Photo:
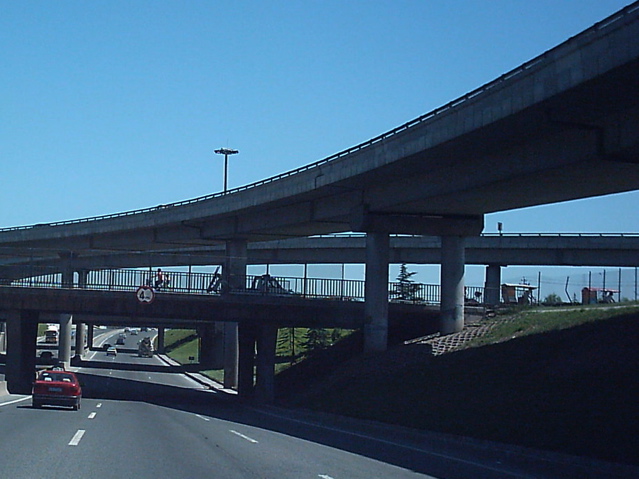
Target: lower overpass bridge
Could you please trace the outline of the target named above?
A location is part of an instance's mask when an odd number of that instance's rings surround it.
[[[366,323],[364,302],[353,297],[343,297],[318,293],[322,288],[299,295],[292,290],[247,289],[232,291],[208,292],[200,288],[189,290],[179,287],[159,291],[137,281],[149,275],[144,271],[101,271],[101,277],[112,279],[111,285],[87,282],[82,288],[67,287],[54,277],[28,278],[21,284],[0,286],[0,312],[7,322],[7,338],[6,378],[10,392],[26,394],[30,392],[36,361],[36,340],[39,322],[60,322],[59,357],[63,364],[70,362],[71,346],[71,324],[76,323],[75,351],[78,359],[83,355],[86,336],[89,347],[93,341],[93,325],[146,326],[197,329],[202,340],[201,366],[207,369],[224,368],[230,386],[237,386],[240,397],[255,397],[261,401],[270,402],[274,396],[274,372],[277,332],[279,328],[294,327],[361,329]],[[437,306],[403,301],[391,303],[389,309],[389,338],[393,341],[437,332],[439,315]],[[196,275],[189,279],[194,283],[202,284],[213,275]],[[264,277],[245,278],[251,284]],[[229,341],[237,343],[237,347],[225,348]],[[229,350],[235,357],[227,358]],[[326,280],[334,286],[334,280]],[[254,369],[258,372],[254,381]]]

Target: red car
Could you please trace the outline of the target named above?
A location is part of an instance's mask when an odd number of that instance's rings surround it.
[[[33,386],[32,407],[39,408],[44,405],[70,406],[75,410],[79,410],[81,404],[82,390],[78,379],[74,373],[68,371],[54,369],[40,372]]]

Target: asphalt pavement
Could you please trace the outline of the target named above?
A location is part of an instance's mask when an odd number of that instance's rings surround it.
[[[121,352],[115,358],[99,350],[88,353],[81,367],[75,368],[84,383],[84,397],[81,411],[51,407],[31,409],[30,396],[6,395],[0,397],[0,429],[4,438],[0,443],[0,476],[15,479],[38,477],[61,478],[84,474],[106,477],[134,477],[138,479],[166,477],[278,478],[366,479],[375,478],[505,479],[512,478],[639,478],[639,469],[531,450],[312,412],[243,404],[213,381],[197,374],[184,374],[181,367],[164,357],[140,358],[134,352]],[[125,351],[132,351],[140,336],[127,335]],[[119,332],[109,330],[98,339],[103,343],[111,341]]]

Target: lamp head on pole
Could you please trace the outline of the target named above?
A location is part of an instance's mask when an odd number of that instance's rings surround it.
[[[239,153],[239,151],[234,149],[226,148],[221,148],[213,151],[217,154],[224,155],[224,183],[223,190],[225,194],[227,191],[228,167],[228,156]]]
[[[217,154],[230,155],[239,153],[239,151],[234,149],[226,148],[220,148],[222,149],[217,149],[213,151]]]

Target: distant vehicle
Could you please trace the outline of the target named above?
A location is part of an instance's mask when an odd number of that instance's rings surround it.
[[[250,291],[255,292],[259,292],[263,294],[284,295],[294,294],[293,290],[287,287],[284,280],[273,277],[268,273],[260,276],[257,276],[253,279]]]
[[[141,357],[152,357],[153,355],[153,346],[150,337],[146,337],[140,341],[138,345],[138,356]]]
[[[133,328],[130,330],[130,334],[133,335],[138,335],[138,330]]]
[[[125,343],[125,337],[119,336],[116,341],[116,345],[124,345]]]
[[[53,363],[53,353],[50,351],[43,351],[40,353],[40,357],[43,362],[48,363]]]
[[[44,335],[45,337],[45,343],[53,343],[53,344],[57,343],[58,339],[58,331],[53,329],[48,329],[50,330],[45,331]]]
[[[106,353],[107,356],[114,355],[112,356],[117,356],[117,348],[114,346],[110,346],[112,347],[107,348]]]
[[[128,327],[127,326],[124,330],[125,333],[130,332],[130,328]]]
[[[79,410],[81,405],[82,389],[79,381],[74,373],[60,369],[55,369],[51,370],[45,370],[40,373],[33,385],[32,398],[32,407],[39,408],[45,405],[49,405],[66,406],[71,407],[75,410]]]

